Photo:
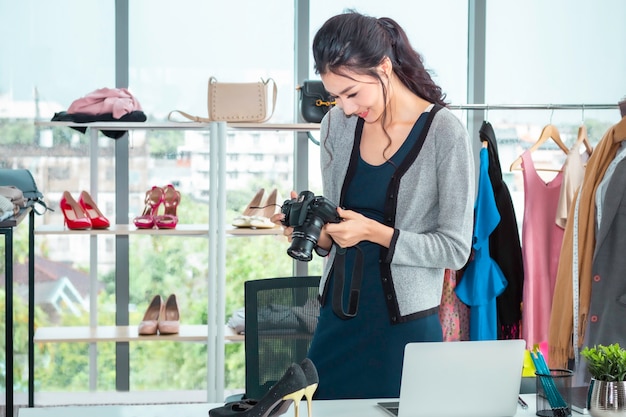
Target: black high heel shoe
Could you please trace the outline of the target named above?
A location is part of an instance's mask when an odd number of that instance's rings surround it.
[[[318,386],[319,382],[319,378],[316,367],[310,359],[306,358],[300,363],[300,365],[307,380],[307,387],[305,388],[304,395],[307,401],[308,417],[312,417],[312,402],[313,396]]]
[[[304,396],[307,401],[308,417],[312,417],[312,400],[319,383],[319,378],[316,367],[310,359],[305,358],[300,364],[308,384],[304,390]],[[242,412],[254,407],[258,402],[258,400],[249,398],[240,401],[232,402],[226,404],[225,407],[230,407],[232,411]],[[291,404],[289,401],[283,401],[279,404],[269,413],[271,417],[279,416],[285,413]]]
[[[296,364],[292,364],[286,371],[282,378],[272,387],[264,397],[251,407],[243,402],[230,403],[220,407],[209,410],[209,417],[258,417],[279,416],[277,407],[285,410],[280,414],[285,413],[292,401],[294,404],[295,417],[299,417],[299,405],[302,398],[308,385],[307,379],[300,365]]]

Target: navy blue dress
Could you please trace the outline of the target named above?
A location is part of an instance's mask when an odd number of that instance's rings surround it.
[[[332,291],[335,280],[334,274],[330,275],[325,304],[321,308],[318,323],[308,355],[317,367],[320,380],[315,399],[366,398],[392,398],[399,397],[404,346],[411,341],[442,341],[442,330],[437,314],[407,322],[391,325],[382,287],[379,263],[381,246],[367,240],[357,244],[364,254],[363,279],[356,317],[346,320],[342,319],[335,314],[332,307]],[[389,161],[379,166],[371,166],[359,157],[357,171],[348,187],[342,207],[353,210],[378,221],[382,221],[387,188],[396,166],[400,164],[419,136],[425,124],[428,113],[423,113],[416,122],[405,142]],[[347,311],[349,291],[356,249],[350,248],[346,252],[343,306]]]

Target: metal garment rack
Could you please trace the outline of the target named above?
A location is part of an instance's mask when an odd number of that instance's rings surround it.
[[[449,109],[454,110],[593,110],[616,109],[619,107],[618,103],[612,104],[586,104],[582,103],[580,104],[462,104],[456,105],[452,104],[445,107]]]

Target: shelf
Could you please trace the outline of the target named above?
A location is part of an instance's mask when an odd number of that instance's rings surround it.
[[[207,325],[180,325],[180,333],[173,335],[138,335],[138,326],[99,326],[94,328],[86,326],[56,327],[41,327],[36,330],[34,338],[34,343],[76,343],[83,342],[87,343],[106,342],[154,341],[186,341],[207,342],[208,330]],[[224,339],[228,342],[244,342],[244,335],[237,334],[230,326],[224,326]]]
[[[173,229],[137,229],[134,225],[124,224],[112,225],[106,229],[71,230],[61,225],[53,224],[38,226],[35,230],[35,234],[42,235],[58,235],[62,234],[73,235],[155,235],[178,236],[206,236],[208,233],[208,224],[179,224]],[[282,228],[278,227],[266,229],[237,228],[230,226],[226,226],[225,233],[230,235],[243,236],[282,235]]]
[[[30,212],[32,208],[28,207],[20,210],[17,214],[6,219],[0,222],[0,228],[4,228],[15,227],[21,223],[26,217]]]
[[[94,122],[84,123],[53,121],[36,121],[35,125],[41,127],[70,127],[93,128],[99,130],[124,130],[137,129],[154,130],[165,129],[170,130],[174,129],[189,130],[205,130],[209,128],[210,123],[191,122]],[[317,123],[294,123],[288,124],[266,123],[227,123],[227,128],[235,130],[274,131],[293,131],[297,132],[318,131],[321,125]]]

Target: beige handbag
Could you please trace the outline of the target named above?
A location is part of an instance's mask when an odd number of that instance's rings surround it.
[[[277,86],[273,79],[263,80],[253,83],[219,83],[215,77],[210,77],[208,84],[208,118],[195,116],[179,110],[171,111],[168,116],[169,121],[173,113],[178,113],[186,118],[196,122],[210,122],[215,121],[260,123],[269,120],[273,114],[276,102]],[[272,87],[272,93],[270,99],[270,83]]]

